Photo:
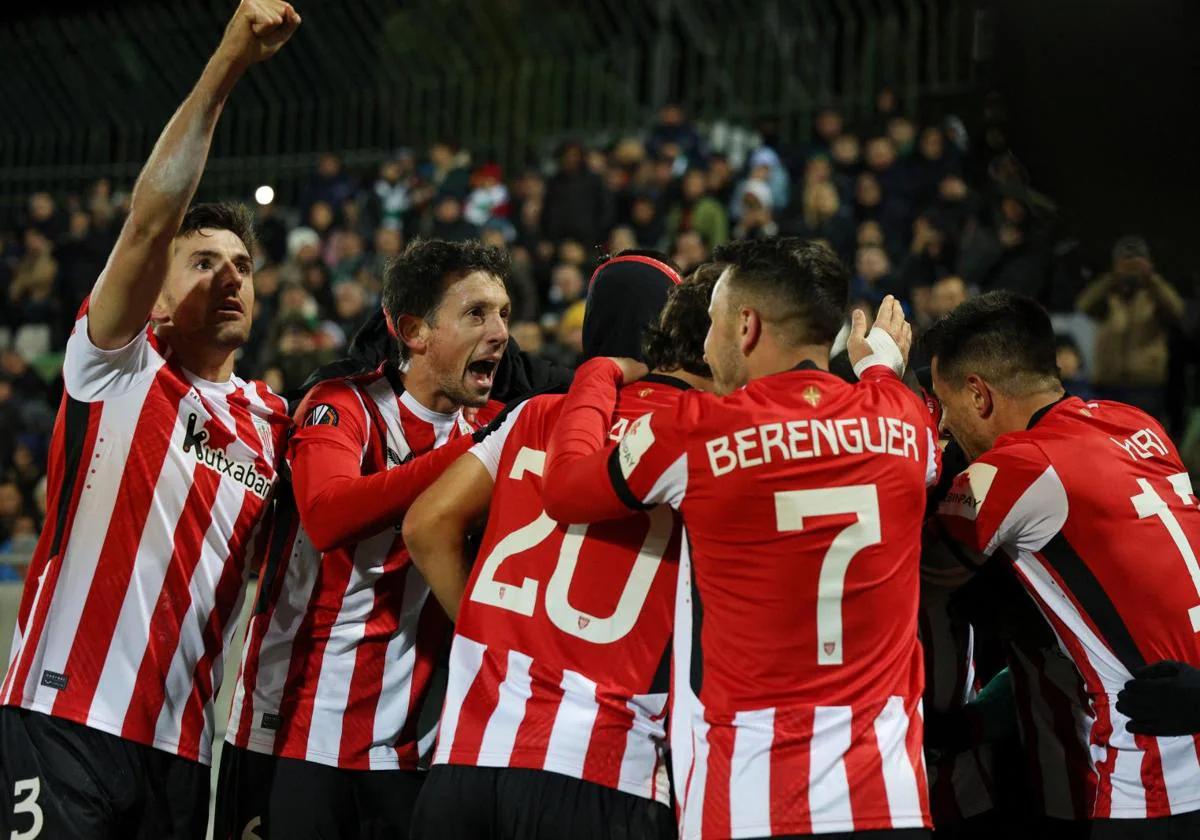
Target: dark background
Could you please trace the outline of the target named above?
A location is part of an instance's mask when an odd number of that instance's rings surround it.
[[[1065,224],[1080,237],[1092,264],[1104,265],[1113,239],[1125,234],[1144,235],[1162,272],[1187,294],[1194,287],[1200,234],[1200,180],[1198,176],[1196,126],[1200,124],[1200,45],[1200,5],[1192,0],[1004,0],[995,4],[995,79],[1008,104],[1013,147],[1031,172],[1033,184],[1059,202]]]

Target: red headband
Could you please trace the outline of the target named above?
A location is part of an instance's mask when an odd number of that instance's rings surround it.
[[[590,279],[588,285],[589,290],[599,272],[609,266],[617,263],[636,262],[653,267],[667,275],[673,285],[680,285],[681,279],[677,272],[666,264],[654,258],[641,255],[624,255],[607,260],[596,269]]]

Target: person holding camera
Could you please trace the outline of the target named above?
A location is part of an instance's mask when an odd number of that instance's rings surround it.
[[[1147,243],[1140,237],[1126,236],[1114,245],[1112,270],[1091,283],[1078,298],[1076,304],[1078,310],[1098,321],[1094,378],[1098,397],[1132,404],[1161,420],[1165,412],[1165,390],[1168,356],[1168,334],[1171,327],[1178,323],[1184,312],[1184,302],[1178,293],[1154,268]]]

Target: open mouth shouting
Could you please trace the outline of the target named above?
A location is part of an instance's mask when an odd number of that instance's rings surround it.
[[[241,317],[245,311],[244,307],[240,300],[236,298],[227,298],[218,306],[216,311],[218,315],[229,317]]]
[[[477,359],[470,362],[467,366],[466,370],[468,382],[483,392],[489,392],[493,386],[495,374],[500,360],[500,356],[491,356]]]

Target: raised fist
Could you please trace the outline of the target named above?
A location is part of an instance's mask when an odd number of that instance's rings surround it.
[[[291,4],[282,0],[241,0],[225,31],[221,47],[228,49],[236,60],[249,64],[265,60],[275,54],[299,27],[302,20]]]

